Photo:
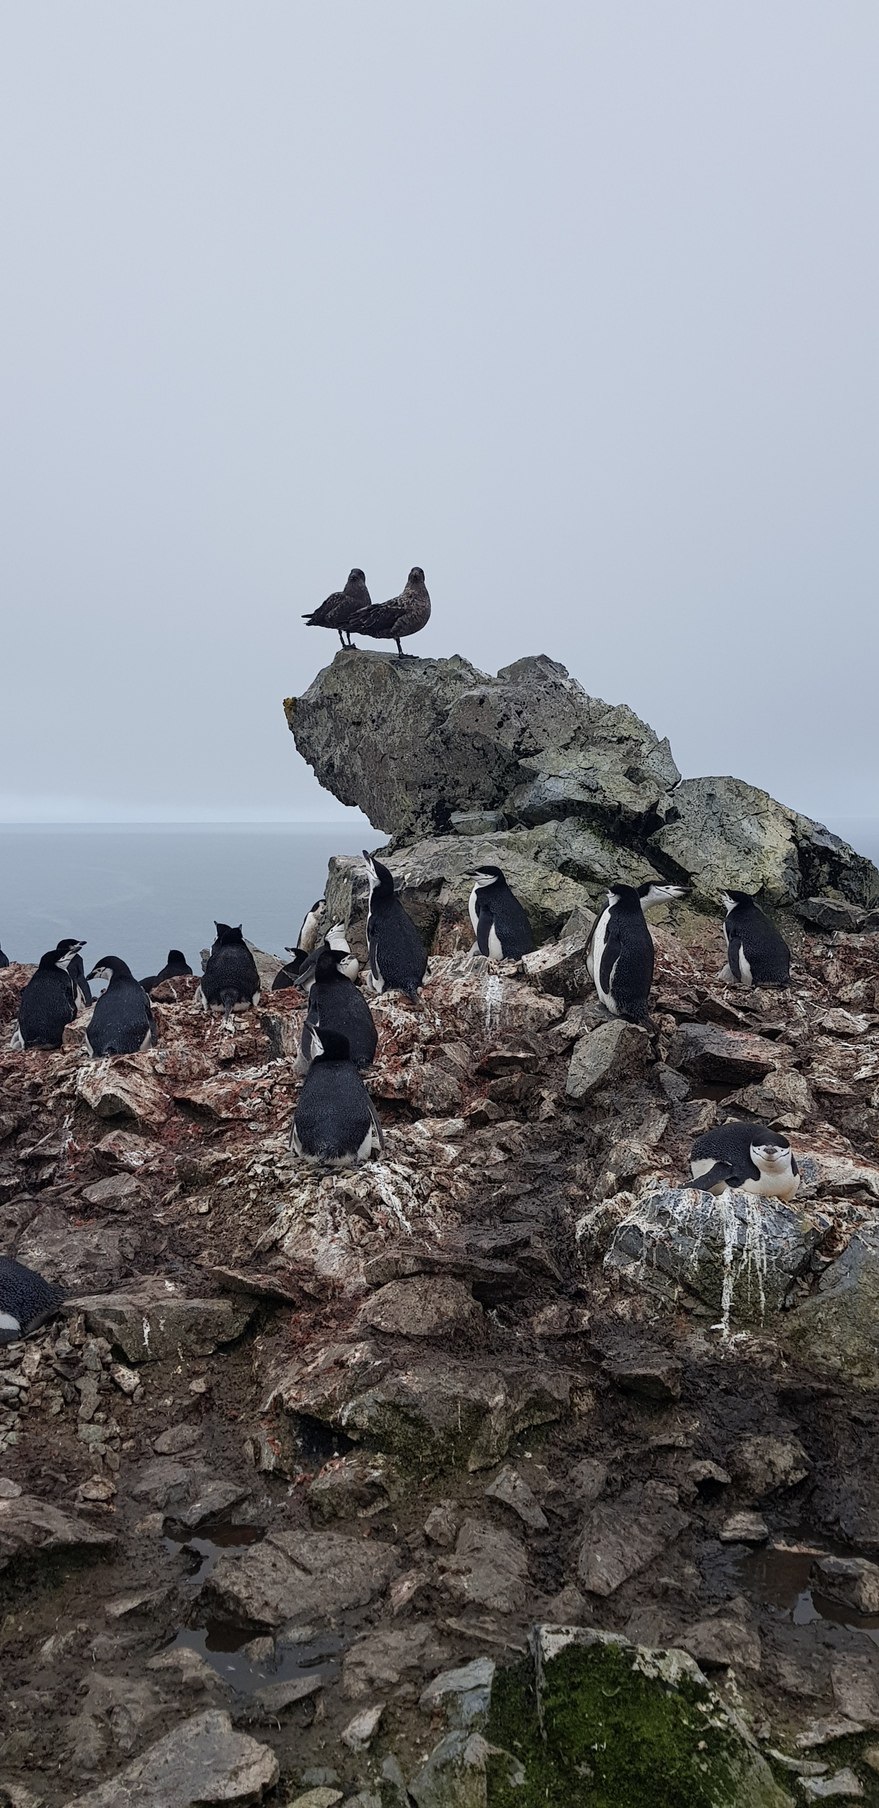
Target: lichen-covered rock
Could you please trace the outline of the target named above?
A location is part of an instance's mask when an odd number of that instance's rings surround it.
[[[567,1076],[566,1093],[571,1100],[580,1101],[590,1097],[602,1087],[611,1083],[621,1086],[643,1073],[649,1053],[649,1038],[642,1028],[617,1018],[612,1018],[580,1036],[574,1046]]]
[[[842,1255],[823,1272],[816,1292],[792,1313],[786,1327],[788,1344],[801,1359],[819,1371],[869,1389],[879,1388],[879,1228],[866,1226],[854,1235]]]

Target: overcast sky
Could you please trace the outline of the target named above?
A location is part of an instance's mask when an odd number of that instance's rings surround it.
[[[819,817],[877,814],[877,225],[879,10],[874,0],[528,0],[310,0],[5,0],[0,7],[0,360],[0,580],[3,594],[0,819],[330,816],[334,810],[296,754],[281,707],[333,653],[334,641],[299,620],[360,563],[376,601],[399,591],[412,562],[424,565],[435,612],[418,651],[464,654],[486,670],[537,651],[562,659],[592,694],[631,705],[667,734],[684,773],[736,773]]]

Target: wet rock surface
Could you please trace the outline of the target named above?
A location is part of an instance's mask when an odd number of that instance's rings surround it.
[[[37,1253],[69,1297],[36,1336],[0,1348],[0,1646],[8,1713],[0,1731],[0,1799],[43,1804],[278,1799],[408,1808],[408,1803],[533,1808],[551,1786],[578,1802],[560,1737],[535,1734],[534,1705],[551,1660],[529,1638],[536,1623],[609,1639],[618,1671],[600,1686],[606,1712],[632,1670],[672,1718],[708,1699],[736,1733],[736,1803],[805,1800],[799,1781],[852,1772],[870,1802],[879,1786],[867,1757],[879,1730],[876,1228],[879,1205],[879,981],[875,936],[837,928],[799,936],[790,993],[745,995],[720,985],[717,922],[659,923],[651,1034],[609,1021],[583,986],[588,908],[520,965],[471,960],[464,911],[472,824],[463,824],[453,906],[423,884],[440,940],[417,1006],[393,996],[373,1003],[380,1045],[368,1082],[386,1131],[383,1159],[349,1175],[302,1171],[287,1150],[303,1002],[292,989],[224,1034],[186,995],[156,1002],[161,1039],[150,1053],[85,1069],[78,1047],[0,1056],[0,1209],[8,1254]],[[734,1193],[716,1201],[687,1185],[691,1141],[730,1112],[759,1114],[791,1135],[804,1179],[790,1207]],[[550,816],[530,828],[478,827],[479,835],[537,835],[550,862],[572,831]],[[535,814],[561,774],[519,771],[501,797],[527,785]],[[5,1037],[27,969],[0,973],[0,1027]],[[625,1770],[609,1774],[620,1798],[662,1803],[652,1766],[650,1794]],[[559,925],[563,884],[591,897],[590,884],[556,869]],[[595,1720],[576,1763],[594,1764]],[[599,1805],[611,1785],[597,1771],[589,1784]],[[201,1794],[185,1794],[197,1750]],[[168,1795],[169,1752],[183,1794]]]

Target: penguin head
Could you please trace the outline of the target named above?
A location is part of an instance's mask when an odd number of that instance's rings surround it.
[[[727,889],[721,893],[721,900],[727,913],[736,907],[743,906],[756,908],[754,899],[751,895],[741,890]]]
[[[346,956],[346,950],[331,947],[325,941],[310,958],[309,965],[300,977],[305,983],[309,983],[309,968],[313,969],[312,977],[319,983],[334,982],[340,975],[340,967]]]
[[[312,1061],[347,1062],[350,1058],[350,1046],[348,1038],[338,1032],[327,1030],[322,1032],[312,1027],[311,1036]]]
[[[649,881],[638,887],[638,893],[643,911],[686,895],[689,889],[687,886]]]
[[[231,945],[243,943],[242,925],[234,926],[214,921],[217,932],[215,945]]]
[[[101,958],[87,976],[87,980],[102,979],[112,982],[116,978],[132,978],[131,969],[125,961],[114,955],[110,955]]]
[[[391,898],[394,893],[394,881],[393,876],[389,869],[363,849],[363,858],[366,865],[371,899],[374,893],[381,897]]]
[[[327,934],[325,939],[328,947],[343,954],[350,954],[350,948],[347,938],[345,926],[340,922],[332,925]]]
[[[38,970],[43,971],[54,969],[60,969],[66,971],[71,955],[60,952],[57,946],[43,954],[38,963]]]
[[[290,962],[284,964],[295,974],[299,974],[311,958],[307,951],[295,946],[287,946],[284,950],[293,956]]]
[[[641,898],[639,888],[619,882],[614,882],[607,890],[608,903],[612,907],[619,907],[630,910],[634,909],[641,910]]]
[[[66,969],[74,958],[86,944],[84,941],[78,941],[71,938],[64,938],[58,942],[55,952],[57,957],[55,964]]]
[[[471,869],[471,875],[474,879],[475,889],[480,890],[497,884],[506,885],[505,876],[500,868],[486,863],[475,869]]]
[[[754,1126],[754,1137],[750,1150],[752,1160],[761,1173],[777,1174],[785,1172],[790,1168],[792,1159],[790,1144],[786,1137],[763,1126]]]
[[[181,950],[172,948],[168,951],[167,966],[186,966],[187,964],[185,955]]]

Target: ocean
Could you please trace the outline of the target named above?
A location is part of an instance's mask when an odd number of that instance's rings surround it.
[[[106,954],[121,955],[139,979],[163,966],[170,946],[182,948],[195,972],[202,970],[198,952],[213,940],[215,919],[243,925],[245,936],[258,947],[280,954],[294,941],[307,908],[323,893],[330,855],[355,853],[382,840],[373,830],[342,823],[0,826],[0,945],[9,958],[32,962],[66,934],[86,939],[85,970]]]
[[[104,954],[120,954],[139,978],[163,966],[169,947],[181,947],[195,971],[200,971],[199,951],[212,941],[214,919],[243,924],[245,936],[257,946],[280,955],[294,940],[308,906],[323,893],[329,856],[356,853],[381,841],[377,833],[345,823],[0,826],[0,944],[10,959],[34,962],[63,935],[86,938],[86,970]],[[879,819],[835,819],[827,825],[879,865]]]

